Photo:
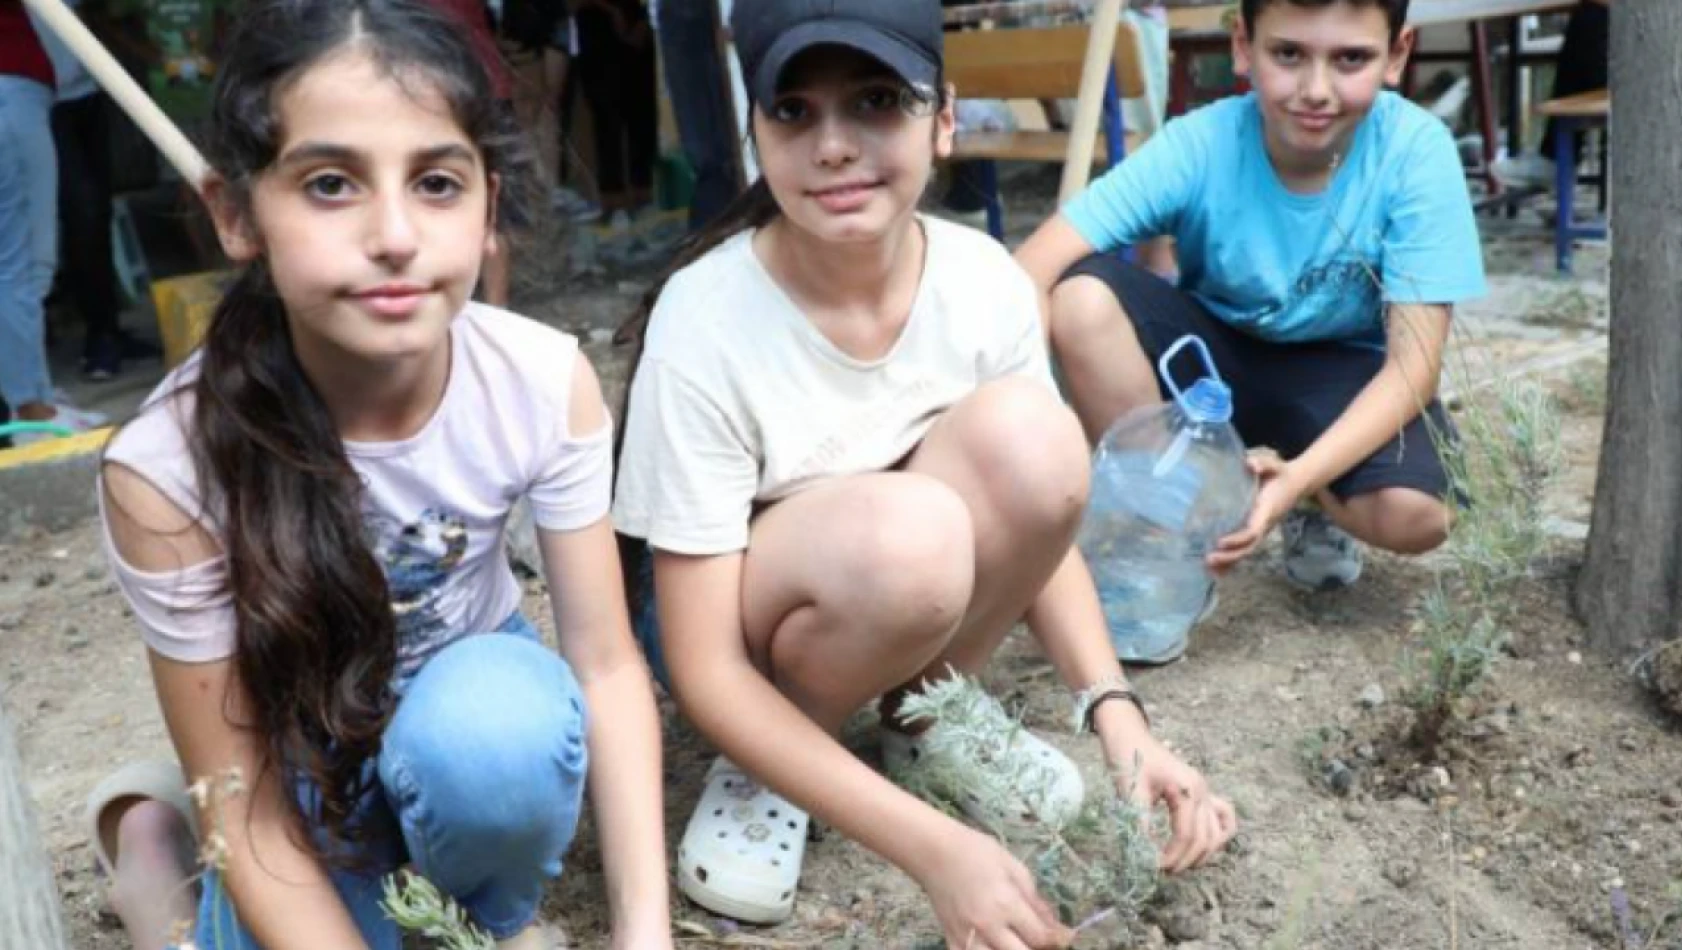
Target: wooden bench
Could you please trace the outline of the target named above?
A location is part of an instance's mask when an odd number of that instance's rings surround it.
[[[1571,273],[1573,243],[1576,238],[1606,238],[1607,228],[1604,220],[1582,225],[1575,224],[1575,192],[1577,183],[1576,134],[1586,127],[1607,125],[1610,117],[1611,105],[1609,90],[1602,89],[1549,101],[1538,108],[1538,114],[1554,120],[1554,140],[1552,144],[1556,166],[1556,191],[1557,203],[1555,229],[1556,267],[1561,274]],[[1609,183],[1603,173],[1601,184],[1603,194]]]
[[[1088,48],[1089,26],[1077,25],[1038,28],[1017,28],[949,33],[945,39],[945,74],[962,98],[1045,101],[1077,98]],[[1123,20],[1117,33],[1111,85],[1105,102],[1105,122],[1094,152],[1093,164],[1111,167],[1142,140],[1142,136],[1127,134],[1120,120],[1120,99],[1144,96],[1145,79],[1139,56],[1137,32]],[[1068,162],[1072,144],[1069,132],[1052,129],[959,134],[952,157],[954,161],[1018,161],[1060,163]],[[995,176],[989,172],[988,216],[990,233],[1002,240],[1002,223]]]

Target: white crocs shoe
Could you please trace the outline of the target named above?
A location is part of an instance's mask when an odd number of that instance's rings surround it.
[[[765,924],[779,923],[791,916],[802,865],[809,821],[808,815],[748,776],[722,756],[709,769],[703,794],[687,825],[678,851],[678,885],[683,895],[711,912],[748,923]]]
[[[1358,580],[1362,572],[1363,560],[1359,544],[1355,539],[1334,524],[1319,508],[1298,507],[1287,514],[1280,527],[1284,544],[1284,568],[1287,578],[1298,586],[1311,591],[1329,591],[1349,586]]]
[[[915,737],[884,726],[881,735],[883,759],[887,773],[903,786],[956,804],[970,820],[991,829],[1035,821],[1058,827],[1076,818],[1084,804],[1085,786],[1078,768],[1064,753],[1034,735],[1007,713],[995,698],[985,697],[971,712],[980,723],[983,747],[976,749],[969,736],[961,736],[949,725],[937,722]],[[978,759],[999,785],[991,791],[958,784],[954,774],[964,766],[952,767],[950,763]]]

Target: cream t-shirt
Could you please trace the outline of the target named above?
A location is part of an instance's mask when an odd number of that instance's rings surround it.
[[[807,319],[762,265],[752,247],[753,232],[739,234],[673,277],[653,309],[641,366],[632,385],[613,513],[617,529],[665,551],[690,555],[724,554],[746,549],[752,510],[834,477],[885,470],[908,456],[942,413],[984,383],[1007,376],[1026,376],[1054,388],[1033,283],[1002,246],[981,232],[933,218],[919,218],[928,237],[924,271],[909,319],[890,353],[875,361],[856,360],[839,350]]]
[[[394,443],[346,442],[347,457],[365,485],[363,519],[368,542],[384,571],[398,624],[400,677],[412,673],[430,656],[466,634],[495,631],[519,606],[521,592],[504,552],[503,537],[510,509],[519,498],[528,499],[537,527],[559,531],[588,527],[607,515],[611,486],[611,426],[577,436],[568,432],[571,386],[579,349],[575,337],[505,311],[471,302],[451,325],[450,377],[436,413],[415,436]],[[140,572],[122,560],[106,532],[106,553],[150,649],[184,663],[228,658],[236,649],[236,622],[224,558],[165,572]],[[196,355],[170,374],[110,445],[106,459],[133,468],[182,511],[203,519],[212,535],[220,537],[224,514],[205,501],[186,442],[200,362]]]

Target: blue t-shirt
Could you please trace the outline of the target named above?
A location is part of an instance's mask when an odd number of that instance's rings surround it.
[[[1385,303],[1453,304],[1485,293],[1478,234],[1457,149],[1444,123],[1395,93],[1382,92],[1357,130],[1350,149],[1322,193],[1294,195],[1279,180],[1265,149],[1262,116],[1253,94],[1224,99],[1176,120],[1063,208],[1063,214],[1090,244],[1103,251],[1165,234],[1176,238],[1182,286],[1224,322],[1250,335],[1276,342],[1343,340],[1383,344]]]

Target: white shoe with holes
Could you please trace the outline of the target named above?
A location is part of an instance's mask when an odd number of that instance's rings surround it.
[[[750,923],[765,924],[785,921],[792,912],[802,864],[809,822],[808,815],[750,778],[722,756],[709,769],[703,794],[686,828],[678,851],[678,882],[680,891],[695,903],[717,914]]]
[[[967,817],[990,830],[1036,821],[1059,827],[1078,815],[1084,802],[1085,788],[1079,769],[1068,756],[1035,735],[1008,714],[998,702],[990,697],[977,714],[983,719],[976,727],[987,736],[988,747],[982,762],[1002,783],[996,794],[982,794],[979,790],[959,785],[955,776],[972,769],[950,767],[942,759],[953,754],[946,727],[937,722],[916,737],[884,727],[881,734],[885,771],[899,783],[917,792],[930,794],[956,805]]]

